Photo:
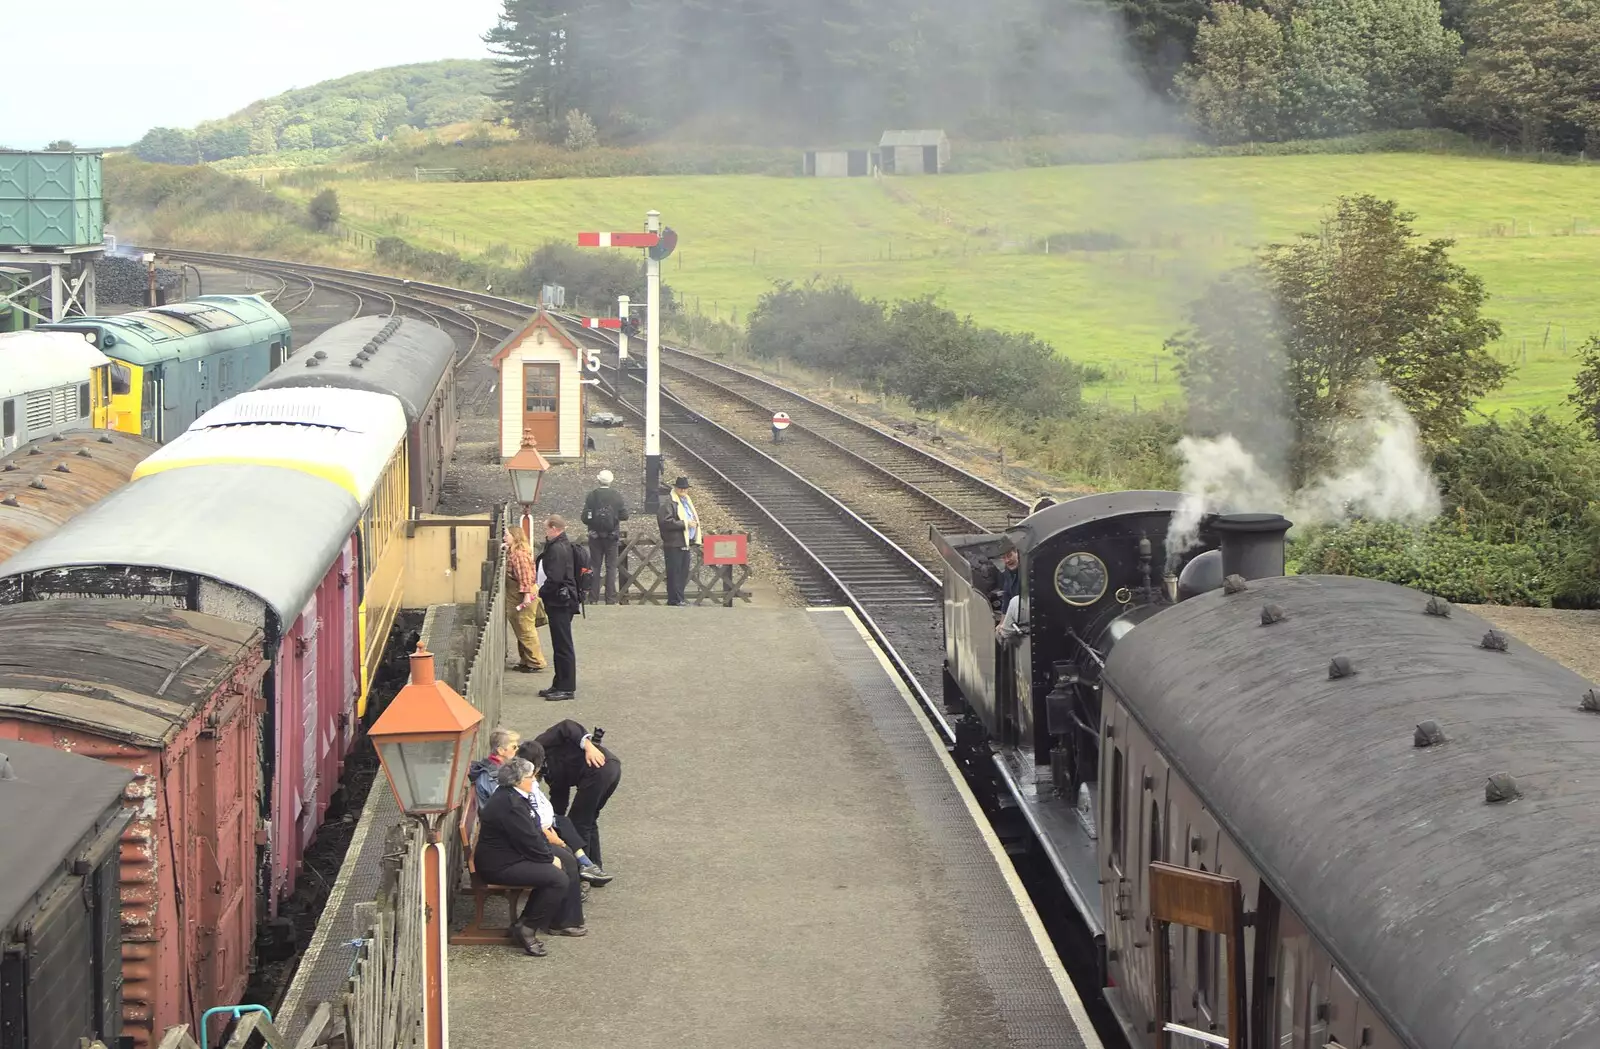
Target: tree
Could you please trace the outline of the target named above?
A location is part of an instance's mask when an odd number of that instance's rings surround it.
[[[1527,150],[1548,149],[1569,152],[1600,152],[1600,0],[1485,0],[1471,8],[1467,23],[1469,49],[1449,99],[1452,111],[1467,127]]]
[[[143,160],[154,163],[192,165],[199,162],[199,156],[192,133],[182,129],[157,127],[151,130],[131,147],[134,154]]]
[[[1414,218],[1392,202],[1364,195],[1338,198],[1318,233],[1301,235],[1294,243],[1269,245],[1252,265],[1227,277],[1191,308],[1190,327],[1168,343],[1179,355],[1183,381],[1199,428],[1213,433],[1231,429],[1235,418],[1244,423],[1242,438],[1283,441],[1288,479],[1296,485],[1328,464],[1339,424],[1364,414],[1366,393],[1374,382],[1386,385],[1412,415],[1424,440],[1436,446],[1454,435],[1474,402],[1503,384],[1510,371],[1487,350],[1501,332],[1498,323],[1480,314],[1486,295],[1482,281],[1447,257],[1453,241],[1438,239],[1420,245],[1410,225]]]
[[[572,109],[566,115],[567,134],[565,143],[567,150],[580,151],[593,148],[599,143],[595,126],[592,120],[580,110]]]
[[[53,141],[47,145],[46,150],[52,152],[71,152],[76,149],[75,145],[72,141],[63,139]]]
[[[326,188],[313,197],[308,206],[309,214],[316,229],[323,232],[335,225],[340,219],[340,205],[337,193],[333,188]]]
[[[1566,399],[1573,406],[1579,422],[1587,433],[1596,440],[1600,442],[1600,336],[1592,336],[1579,350],[1579,358],[1582,365],[1576,377],[1574,390]]]
[[[1177,92],[1187,103],[1198,124],[1216,140],[1225,143],[1278,139],[1282,134],[1286,64],[1286,46],[1282,29],[1268,12],[1247,8],[1238,3],[1222,2],[1213,10],[1213,19],[1199,25],[1194,62],[1183,69],[1177,77]]]

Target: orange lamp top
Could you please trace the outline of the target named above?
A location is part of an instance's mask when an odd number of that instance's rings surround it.
[[[411,669],[410,681],[394,698],[367,734],[376,740],[423,736],[461,735],[477,726],[484,716],[445,682],[436,679],[433,654],[420,645],[410,657]]]

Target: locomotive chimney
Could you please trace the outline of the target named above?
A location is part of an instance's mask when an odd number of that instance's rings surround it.
[[[1285,575],[1285,533],[1293,526],[1290,521],[1278,514],[1239,514],[1215,515],[1208,521],[1208,529],[1219,537],[1223,576],[1239,575],[1247,579],[1267,578]]]

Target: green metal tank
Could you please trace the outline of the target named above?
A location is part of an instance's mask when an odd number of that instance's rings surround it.
[[[0,152],[0,247],[33,247],[58,248],[103,243],[102,155],[98,152],[69,152]]]

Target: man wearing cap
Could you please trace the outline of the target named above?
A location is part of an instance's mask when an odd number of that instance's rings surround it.
[[[599,602],[603,573],[605,605],[617,605],[616,591],[618,568],[620,522],[628,520],[629,514],[623,495],[610,486],[615,478],[610,470],[603,470],[597,475],[598,487],[588,493],[580,519],[587,526],[592,585],[591,602]]]
[[[697,514],[689,492],[689,479],[679,475],[671,489],[663,488],[658,515],[658,519],[665,561],[668,606],[681,606],[685,604],[684,593],[689,573],[691,548],[700,544],[700,529]]]

